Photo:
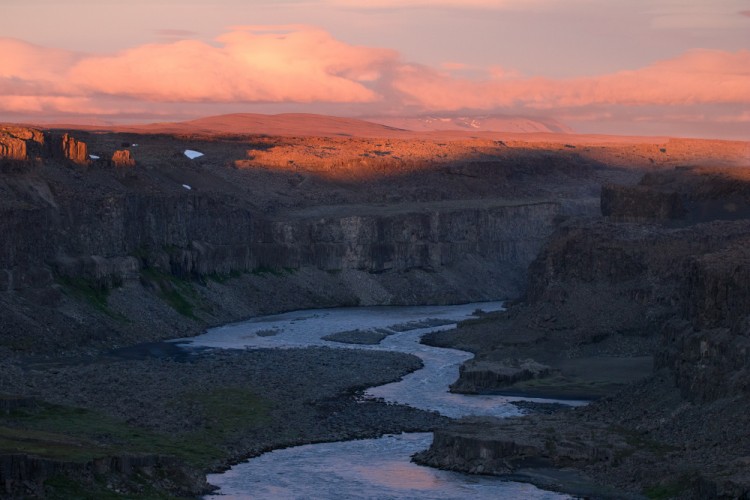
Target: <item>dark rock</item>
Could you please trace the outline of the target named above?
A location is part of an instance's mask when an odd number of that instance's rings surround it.
[[[479,360],[472,359],[461,365],[459,380],[450,387],[452,392],[473,394],[487,389],[497,390],[515,383],[550,376],[555,371],[549,367],[530,359],[505,359],[501,361]]]
[[[44,497],[44,481],[50,478],[64,476],[70,477],[81,483],[93,482],[95,477],[106,475],[110,481],[125,481],[139,474],[151,475],[156,474],[170,479],[160,486],[179,496],[196,496],[209,492],[210,488],[203,475],[189,468],[172,458],[150,455],[125,455],[97,458],[87,462],[69,462],[20,454],[0,454],[0,484],[4,485],[5,493],[13,497],[20,495],[24,497],[29,494],[35,497]]]
[[[625,220],[664,219],[679,219],[685,217],[686,211],[683,200],[679,193],[659,191],[647,186],[623,186],[607,185],[602,187],[601,200],[601,211],[604,216],[615,217]]]

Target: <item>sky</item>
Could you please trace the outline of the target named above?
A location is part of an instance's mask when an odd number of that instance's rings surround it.
[[[358,117],[431,115],[464,116],[495,114],[556,119],[583,133],[658,135],[750,139],[750,0],[215,0],[69,0],[0,0],[0,121],[99,123],[172,121],[232,112],[307,112]]]

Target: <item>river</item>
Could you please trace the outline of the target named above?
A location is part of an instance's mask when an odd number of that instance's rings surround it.
[[[211,329],[201,336],[180,340],[192,347],[237,349],[244,348],[294,348],[316,346],[396,351],[414,354],[422,359],[424,368],[406,376],[401,381],[368,389],[365,396],[439,412],[450,417],[470,415],[514,416],[521,413],[510,401],[524,399],[498,396],[471,396],[448,393],[448,387],[458,376],[458,366],[473,355],[462,351],[431,347],[418,343],[423,334],[455,327],[456,322],[469,318],[478,310],[489,312],[503,309],[501,302],[445,306],[366,307],[307,310],[254,318],[250,320]],[[541,490],[526,484],[448,472],[412,464],[409,459],[411,455],[428,447],[432,434],[412,433],[366,440],[308,445],[273,451],[235,466],[225,473],[210,475],[209,482],[219,487],[218,494],[206,497],[212,499],[269,498],[289,499],[306,498],[367,498],[460,499],[476,497],[545,499],[571,497]],[[339,332],[349,332],[350,336],[378,334],[386,338],[374,345],[334,342],[322,338]],[[584,404],[566,400],[565,404]]]

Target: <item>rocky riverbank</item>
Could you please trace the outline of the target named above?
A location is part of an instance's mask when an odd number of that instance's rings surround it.
[[[403,406],[359,400],[356,393],[363,388],[390,382],[422,366],[417,357],[391,353],[319,348],[286,350],[206,351],[189,356],[153,345],[140,351],[93,359],[11,359],[0,366],[0,393],[15,393],[35,402],[0,414],[0,437],[6,450],[3,460],[9,460],[10,449],[18,448],[11,456],[23,456],[31,450],[38,450],[34,457],[55,466],[18,468],[16,473],[2,472],[7,495],[47,494],[51,498],[63,497],[78,488],[84,491],[144,495],[150,487],[169,495],[197,495],[208,490],[201,473],[222,469],[240,460],[276,448],[315,442],[354,439],[408,431],[426,431],[447,420],[441,416]],[[123,461],[123,457],[145,457],[109,473],[98,464]],[[148,478],[160,474],[177,479],[159,483]],[[157,472],[171,468],[183,473]]]

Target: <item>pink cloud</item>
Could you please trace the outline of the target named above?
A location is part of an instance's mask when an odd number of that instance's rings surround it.
[[[181,29],[166,28],[162,29],[156,30],[156,34],[162,37],[171,38],[185,38],[194,37],[198,35],[196,31]]]
[[[369,115],[412,112],[445,112],[470,110],[520,114],[553,111],[576,120],[625,117],[635,122],[635,115],[626,113],[628,109],[672,109],[678,114],[700,116],[690,108],[711,105],[728,105],[737,111],[722,110],[722,121],[745,123],[750,99],[750,51],[696,50],[634,70],[596,76],[562,79],[525,76],[507,67],[473,68],[452,60],[436,68],[403,62],[397,52],[388,49],[354,46],[338,40],[325,31],[309,26],[237,26],[211,43],[190,39],[142,45],[114,54],[82,54],[35,46],[18,40],[0,38],[0,113],[43,115],[151,115],[183,113],[196,108],[209,115],[212,109],[245,103],[295,103],[346,106],[350,113]]]
[[[233,31],[218,38],[219,47],[195,40],[183,40],[171,43],[143,45],[111,56],[89,57],[75,65],[68,73],[68,78],[78,87],[94,93],[129,96],[152,101],[271,102],[291,101],[296,102],[369,102],[377,99],[377,95],[362,83],[379,77],[378,66],[396,60],[397,55],[393,51],[351,46],[334,39],[324,31],[309,28],[281,34],[255,31],[251,29]]]
[[[540,5],[570,5],[574,0],[369,0],[365,1],[359,0],[323,0],[328,4],[350,8],[363,9],[385,9],[424,8],[448,8],[502,10],[535,8]]]
[[[20,80],[57,82],[67,69],[76,62],[79,56],[71,52],[38,46],[14,39],[0,37],[0,59],[2,63],[0,67],[0,78],[12,78]]]
[[[394,85],[409,103],[418,107],[457,110],[466,108],[477,109],[488,109],[508,107],[527,107],[535,109],[548,109],[587,106],[594,104],[607,105],[688,105],[710,103],[737,103],[750,104],[750,51],[745,50],[734,53],[705,50],[693,50],[673,60],[661,61],[641,69],[600,76],[559,80],[536,77],[532,78],[521,78],[511,73],[509,77],[483,81],[449,78],[430,69],[412,65],[401,67]]]

